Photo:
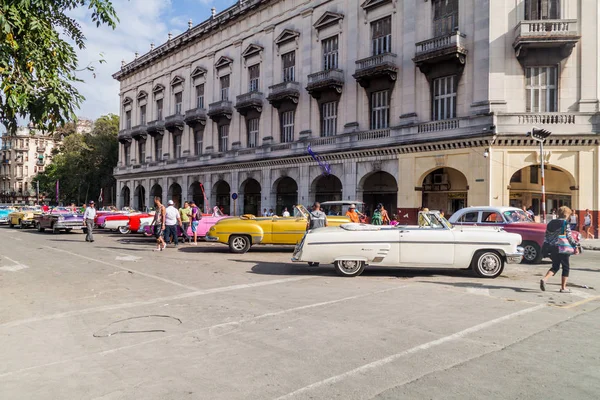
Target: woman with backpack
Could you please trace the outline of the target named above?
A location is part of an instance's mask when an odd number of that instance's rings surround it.
[[[572,212],[569,207],[563,206],[558,209],[558,218],[550,221],[547,225],[544,242],[550,249],[550,257],[552,261],[552,267],[540,281],[540,290],[546,291],[546,283],[549,278],[555,275],[562,265],[562,275],[560,293],[567,293],[570,291],[566,288],[570,270],[570,255],[578,253],[578,244],[572,236],[568,220]]]

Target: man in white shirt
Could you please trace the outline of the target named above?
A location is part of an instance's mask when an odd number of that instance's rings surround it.
[[[165,235],[164,239],[166,243],[169,243],[171,235],[173,236],[173,241],[176,248],[178,245],[178,239],[177,226],[182,227],[182,223],[179,211],[174,205],[173,200],[169,200],[167,209],[166,207],[164,226],[165,224]]]
[[[94,219],[95,221],[96,211],[94,201],[90,201],[89,206],[85,210],[83,218],[83,223],[87,230],[86,235],[86,242],[94,242],[93,235]]]

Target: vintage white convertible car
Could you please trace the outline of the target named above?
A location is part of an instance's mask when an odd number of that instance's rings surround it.
[[[308,231],[296,248],[292,258],[293,262],[307,262],[311,265],[334,264],[336,272],[342,276],[351,277],[360,275],[366,266],[400,267],[471,268],[479,277],[494,278],[502,273],[505,263],[520,263],[523,257],[520,235],[506,232],[499,228],[486,228],[454,227],[437,212],[419,213],[419,225],[411,226],[377,226],[353,223],[349,223],[336,227],[320,228]]]

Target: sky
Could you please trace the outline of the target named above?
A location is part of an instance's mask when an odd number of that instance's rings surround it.
[[[133,61],[136,50],[141,55],[149,51],[151,42],[158,46],[167,41],[169,31],[175,36],[187,30],[190,18],[194,26],[204,21],[210,16],[212,7],[216,8],[217,13],[234,4],[238,0],[111,0],[121,21],[115,30],[105,27],[98,28],[91,22],[89,10],[82,8],[70,13],[80,24],[87,39],[86,49],[78,51],[79,64],[81,68],[91,65],[95,68],[94,72],[85,71],[78,74],[85,81],[76,85],[81,94],[86,98],[77,114],[81,118],[95,119],[102,115],[110,113],[119,114],[119,83],[111,76],[121,68],[121,60],[128,62]],[[106,63],[98,63],[102,58]]]

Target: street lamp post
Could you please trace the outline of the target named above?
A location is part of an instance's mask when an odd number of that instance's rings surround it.
[[[541,173],[541,180],[542,202],[541,206],[542,222],[546,224],[546,207],[545,184],[544,157],[544,143],[547,137],[551,135],[552,132],[544,129],[533,127],[531,131],[527,133],[527,136],[532,138],[538,142],[540,147]]]

